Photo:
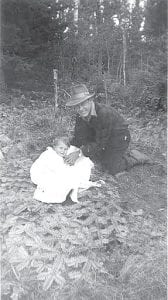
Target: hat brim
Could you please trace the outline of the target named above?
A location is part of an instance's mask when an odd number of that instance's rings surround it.
[[[95,95],[95,93],[91,94],[87,96],[80,99],[72,99],[72,100],[67,102],[66,105],[67,106],[72,107],[70,106],[75,106],[81,104],[83,102],[84,102],[89,99]]]

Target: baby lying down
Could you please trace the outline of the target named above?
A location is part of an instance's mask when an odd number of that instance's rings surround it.
[[[37,187],[34,193],[34,199],[44,202],[49,203],[61,203],[65,201],[68,194],[70,193],[70,197],[73,202],[78,202],[78,193],[79,189],[85,190],[92,186],[101,186],[96,182],[91,182],[90,180],[91,170],[94,165],[92,161],[88,158],[82,155],[82,152],[73,166],[68,165],[64,161],[64,157],[68,154],[79,149],[75,147],[70,145],[67,138],[59,138],[54,141],[54,148],[48,147],[33,164],[30,170],[30,174],[32,182],[37,185]]]

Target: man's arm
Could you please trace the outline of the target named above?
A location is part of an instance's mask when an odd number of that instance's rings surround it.
[[[95,142],[91,142],[81,146],[80,148],[85,156],[88,156],[92,158],[92,157],[99,156],[100,153],[105,150],[110,136],[111,130],[109,127],[105,129],[98,127],[95,133]]]
[[[83,120],[80,117],[76,119],[75,131],[74,132],[74,137],[72,141],[72,145],[74,145],[80,148],[85,156],[94,157],[99,155],[99,153],[103,151],[108,143],[110,135],[111,135],[112,126],[111,117],[108,111],[107,110],[102,112],[101,117],[100,116],[93,121],[91,127]]]
[[[79,148],[84,144],[87,143],[87,139],[89,135],[88,128],[87,124],[86,123],[81,117],[77,116],[76,119],[74,132],[74,136],[71,141],[70,144]]]

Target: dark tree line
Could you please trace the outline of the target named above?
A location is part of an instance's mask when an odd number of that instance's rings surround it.
[[[158,105],[158,99],[164,100],[166,95],[166,52],[167,0],[146,0],[143,7],[140,0],[136,0],[131,9],[128,1],[116,0],[31,0],[1,0],[1,21],[2,49],[3,55],[1,72],[3,70],[6,86],[33,89],[52,89],[53,68],[57,68],[59,73],[59,79],[63,81],[84,81],[93,85],[98,89],[105,84],[107,90],[113,94],[113,98],[120,97],[125,101],[129,98],[138,105],[143,100],[145,104],[153,106]],[[157,102],[153,98],[157,98]]]

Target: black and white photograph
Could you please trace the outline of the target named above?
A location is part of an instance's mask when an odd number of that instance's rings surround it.
[[[0,290],[1,300],[167,300],[167,294],[167,0],[0,0],[0,39],[1,49],[0,72],[0,182],[1,236],[1,271]]]

